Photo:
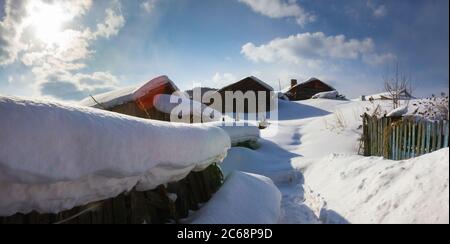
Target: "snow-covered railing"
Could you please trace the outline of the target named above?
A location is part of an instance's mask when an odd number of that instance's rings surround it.
[[[408,117],[404,117],[400,119],[388,117],[379,118],[370,116],[365,114],[363,118],[363,130],[364,156],[381,156],[388,159],[401,160],[415,157],[436,151],[440,149],[448,147],[449,143],[449,124],[447,120],[434,121],[424,120],[419,120]]]

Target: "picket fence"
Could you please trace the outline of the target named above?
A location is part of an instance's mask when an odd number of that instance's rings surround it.
[[[440,149],[448,147],[449,143],[449,124],[448,120],[436,121],[418,120],[414,118],[389,118],[385,117],[381,118],[373,117],[367,114],[363,115],[363,147],[365,156],[380,156],[388,159],[399,160],[408,159],[436,151]]]

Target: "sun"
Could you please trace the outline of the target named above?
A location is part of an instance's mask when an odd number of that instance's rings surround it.
[[[70,20],[70,15],[65,11],[64,7],[56,2],[52,3],[52,4],[39,1],[33,1],[28,7],[29,14],[28,18],[30,25],[33,29],[36,37],[41,41],[47,44],[53,44],[57,43],[62,40],[63,36],[63,24],[69,20]]]

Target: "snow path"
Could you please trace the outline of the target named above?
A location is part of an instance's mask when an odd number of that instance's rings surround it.
[[[319,219],[321,212],[325,206],[324,201],[316,194],[310,190],[305,191],[306,188],[303,173],[295,165],[307,160],[302,153],[301,147],[304,143],[303,135],[303,131],[309,124],[321,124],[322,118],[329,115],[330,111],[306,104],[280,101],[279,114],[278,130],[275,136],[271,136],[273,126],[266,130],[261,131],[263,139],[260,140],[261,147],[255,151],[244,148],[232,148],[222,165],[225,175],[227,175],[236,170],[258,174],[266,176],[272,179],[282,194],[282,215],[279,223],[288,224],[318,224],[323,222]],[[337,103],[346,103],[341,101],[333,101],[333,106]],[[321,103],[324,101],[316,101],[316,103]],[[304,203],[308,199],[308,204]]]
[[[278,170],[276,178],[269,174],[279,189],[282,193],[282,217],[279,223],[284,224],[309,224],[332,223],[348,223],[343,217],[331,210],[327,210],[327,206],[326,202],[323,198],[308,187],[301,169],[306,166],[314,159],[335,150],[337,148],[323,148],[323,141],[307,137],[321,137],[317,133],[329,133],[331,132],[318,129],[327,126],[324,122],[326,118],[331,116],[336,107],[349,103],[345,101],[323,100],[318,100],[303,102],[280,102],[279,113],[278,132],[275,137],[270,135],[271,131],[263,131],[262,136],[265,140],[259,151],[266,153],[278,158],[289,159]],[[268,150],[263,145],[272,144],[279,146],[278,151],[272,150]],[[293,155],[290,159],[286,158],[280,151],[284,151]]]
[[[360,115],[377,104],[359,101],[341,101],[320,99],[298,102],[279,101],[279,121],[270,125],[267,129],[261,131],[260,149],[231,148],[222,166],[226,175],[236,170],[258,174],[271,178],[282,194],[280,224],[318,224],[377,223],[448,223],[449,201],[448,148],[414,159],[403,161],[393,161],[375,157],[366,157],[358,156],[359,142],[362,121]]]

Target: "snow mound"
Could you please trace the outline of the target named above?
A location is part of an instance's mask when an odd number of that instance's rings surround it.
[[[181,112],[181,116],[190,116],[191,114],[202,119],[205,122],[217,121],[221,119],[222,115],[221,113],[201,103],[189,99],[174,95],[161,94],[154,97],[154,104],[156,108],[160,111],[169,114],[180,112],[174,115],[179,116]]]
[[[231,140],[231,145],[236,145],[243,142],[252,141],[257,141],[260,137],[260,131],[257,125],[250,122],[247,122],[241,121],[239,122],[216,122],[206,124],[218,127],[224,130],[229,136]]]
[[[221,128],[184,124],[173,124],[136,118],[85,107],[79,107],[50,102],[24,100],[16,98],[0,97],[0,165],[0,196],[6,196],[0,198],[0,214],[30,210],[39,205],[45,205],[45,201],[55,201],[54,208],[47,206],[37,208],[57,212],[81,204],[87,203],[83,199],[94,201],[114,197],[117,192],[124,191],[139,182],[138,190],[150,190],[161,184],[180,180],[193,170],[202,170],[212,163],[222,161],[230,147],[230,138]],[[107,183],[115,180],[126,182],[113,187]],[[34,198],[38,191],[45,192],[38,200]],[[110,194],[105,194],[102,188],[110,188]],[[41,201],[36,204],[32,201]],[[94,181],[95,185],[88,183]]]
[[[317,94],[312,97],[312,99],[337,99],[339,97],[339,93],[336,91],[330,91],[328,92],[322,92]]]
[[[400,107],[399,107],[393,110],[386,115],[388,117],[401,117],[407,114],[408,112],[408,106],[402,106]]]
[[[247,173],[239,172],[235,172],[228,176],[224,184],[208,203],[207,203],[197,212],[191,218],[191,224],[276,224],[280,217],[281,212],[280,208],[281,200],[281,194],[278,189],[270,179],[263,176]]]
[[[306,181],[310,187],[321,194],[326,200],[329,208],[340,214],[348,221],[354,223],[449,223],[449,149],[447,148],[433,153],[405,161],[393,161],[375,157],[348,156],[342,155],[333,155],[312,164],[305,172]]]

